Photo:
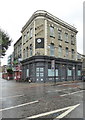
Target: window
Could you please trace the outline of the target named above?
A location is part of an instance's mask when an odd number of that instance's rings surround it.
[[[71,35],[71,44],[74,45],[75,44],[74,41],[74,35]]]
[[[78,76],[81,76],[81,70],[78,70]]]
[[[30,38],[34,37],[33,36],[33,29],[31,27],[30,32]]]
[[[29,32],[27,32],[27,39],[29,39]]]
[[[54,70],[52,69],[48,69],[48,76],[54,76]]]
[[[60,30],[58,30],[58,40],[62,40],[62,31]]]
[[[39,68],[36,68],[37,73],[39,70]]]
[[[36,73],[36,76],[39,77],[39,73]]]
[[[40,76],[43,77],[44,75],[44,73],[40,73]]]
[[[37,67],[36,70],[36,77],[43,77],[44,75],[44,68],[42,67]]]
[[[68,39],[68,33],[65,33],[65,42],[69,42]]]
[[[23,51],[23,56],[25,59],[25,48]]]
[[[32,48],[32,43],[30,46],[30,56],[32,56],[33,49]]]
[[[58,69],[56,69],[56,76],[58,76]]]
[[[44,69],[45,68],[40,68],[40,72],[41,70],[43,73]]]
[[[72,58],[73,60],[74,58],[74,49],[71,50]]]
[[[62,46],[59,46],[58,51],[58,56],[61,57],[62,57]]]
[[[68,76],[72,76],[72,69],[70,68],[68,68],[67,73]]]
[[[54,56],[54,44],[51,43],[50,46],[50,55],[53,56]]]
[[[68,52],[69,54],[68,48],[66,48],[66,58],[68,58]]]
[[[22,49],[22,43],[20,43],[20,53]]]
[[[26,35],[24,35],[24,39],[26,40]]]
[[[27,77],[29,77],[29,69],[27,69],[26,74]]]
[[[18,45],[18,54],[20,50],[20,45]]]
[[[26,57],[28,57],[28,46],[26,49]]]
[[[50,26],[50,37],[54,37],[54,27]]]

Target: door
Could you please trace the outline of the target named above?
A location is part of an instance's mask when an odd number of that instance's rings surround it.
[[[61,81],[66,81],[67,80],[66,77],[66,67],[67,66],[63,65],[61,67]]]
[[[37,67],[36,70],[36,82],[44,82],[44,67]]]

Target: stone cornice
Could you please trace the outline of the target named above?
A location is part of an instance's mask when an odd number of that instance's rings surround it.
[[[63,26],[64,27],[68,28],[70,30],[74,31],[76,34],[78,32],[75,27],[67,23],[60,19],[45,11],[39,10],[35,12],[34,13],[31,17],[27,22],[23,28],[22,28],[21,32],[23,32],[29,25],[34,19],[40,16],[44,17],[53,21],[54,22],[59,24]]]

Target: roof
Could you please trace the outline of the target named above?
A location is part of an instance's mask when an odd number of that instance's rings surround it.
[[[75,32],[76,34],[78,32],[75,27],[69,24],[58,18],[51,14],[46,11],[42,10],[37,10],[37,11],[33,13],[33,14],[24,26],[21,31],[22,33],[27,27],[36,17],[41,16],[45,17],[57,23],[58,23],[63,26]]]
[[[14,46],[22,39],[22,35],[16,42],[14,45]]]

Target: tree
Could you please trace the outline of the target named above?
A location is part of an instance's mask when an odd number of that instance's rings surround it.
[[[6,33],[1,29],[0,30],[0,57],[5,56],[5,53],[9,46],[11,45],[12,39],[10,39],[9,35]]]
[[[7,73],[12,74],[13,72],[14,71],[10,68],[8,68],[7,71]]]

